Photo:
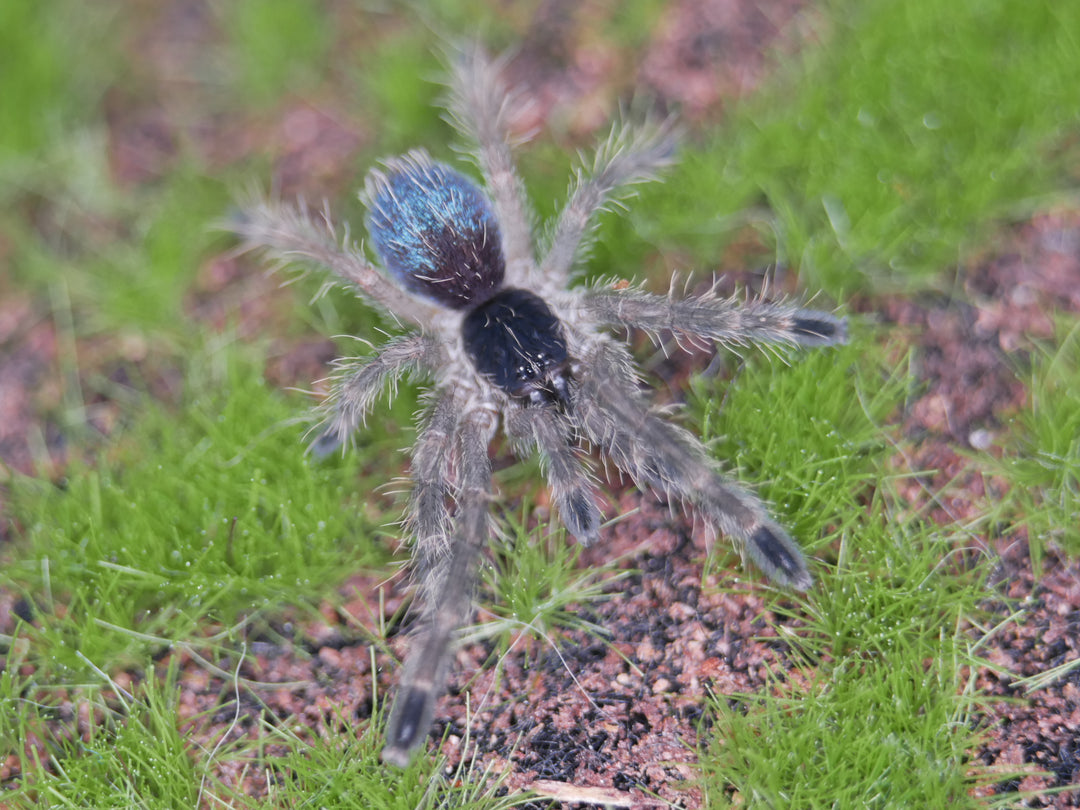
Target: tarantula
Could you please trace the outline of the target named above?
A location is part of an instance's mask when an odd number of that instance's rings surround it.
[[[823,346],[846,340],[845,321],[827,313],[757,300],[742,304],[709,290],[697,295],[654,295],[639,287],[607,283],[569,286],[598,212],[621,202],[635,184],[651,180],[674,158],[675,132],[670,120],[616,125],[597,149],[590,168],[576,170],[567,201],[542,247],[533,239],[531,215],[511,155],[508,121],[511,99],[500,78],[501,63],[469,48],[452,59],[447,108],[452,125],[476,145],[475,157],[487,190],[421,149],[388,160],[368,174],[362,196],[368,210],[367,229],[382,272],[347,237],[339,242],[328,214],[318,223],[302,210],[267,201],[252,203],[233,226],[248,249],[261,249],[279,263],[305,262],[326,266],[362,298],[416,328],[363,358],[343,360],[322,412],[324,428],[312,448],[321,455],[348,441],[381,393],[407,373],[433,383],[412,456],[412,491],[406,517],[425,610],[414,634],[388,724],[383,760],[403,766],[426,736],[448,674],[452,635],[471,618],[472,594],[489,529],[489,506],[493,497],[489,447],[500,421],[517,455],[539,453],[562,524],[583,545],[598,541],[602,521],[590,461],[578,447],[585,442],[638,484],[692,505],[707,524],[727,535],[776,583],[807,589],[812,580],[801,551],[755,496],[725,479],[698,440],[648,409],[630,353],[603,330],[637,328],[655,337],[670,332],[681,344],[757,344]]]

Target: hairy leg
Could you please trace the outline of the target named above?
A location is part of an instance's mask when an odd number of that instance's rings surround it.
[[[439,597],[452,547],[452,524],[447,499],[451,492],[449,467],[453,441],[462,402],[450,392],[439,397],[432,408],[414,446],[412,457],[412,475],[413,486],[406,523],[414,542],[414,569],[419,577],[422,602],[432,605]]]
[[[616,289],[595,288],[584,295],[583,302],[588,313],[602,325],[638,328],[652,334],[668,330],[681,342],[699,345],[715,342],[731,346],[763,343],[767,344],[817,346],[841,344],[847,342],[846,321],[825,312],[800,308],[789,304],[760,301],[741,302],[715,294],[714,290],[699,295],[676,298],[673,293],[665,296],[648,293],[638,288]]]
[[[760,499],[725,479],[708,458],[704,447],[689,434],[649,412],[635,386],[633,363],[624,349],[607,340],[597,340],[583,359],[574,416],[583,435],[599,446],[610,459],[639,483],[688,501],[713,526],[735,540],[765,574],[782,585],[806,590],[813,582],[799,547],[769,516]]]
[[[393,339],[380,347],[374,356],[337,360],[334,382],[330,395],[320,408],[323,413],[322,423],[324,427],[309,449],[316,457],[324,457],[346,443],[350,437],[363,423],[375,398],[382,393],[388,383],[395,386],[400,377],[411,371],[429,372],[440,364],[441,350],[432,338],[421,333]]]
[[[512,99],[499,75],[506,58],[492,60],[476,45],[468,45],[451,57],[450,93],[448,107],[451,123],[467,138],[477,144],[476,159],[485,177],[502,233],[509,280],[514,284],[523,284],[535,261],[531,233],[532,215],[527,206],[523,185],[516,171],[509,142],[508,117]]]
[[[518,454],[523,455],[535,448],[540,453],[555,503],[561,518],[568,531],[584,545],[590,545],[598,539],[602,516],[597,506],[593,483],[583,460],[571,440],[572,425],[552,407],[524,406],[510,411],[506,419],[506,430],[513,440]]]
[[[591,170],[578,169],[571,187],[569,198],[556,223],[547,252],[541,263],[541,277],[561,287],[568,281],[574,261],[581,259],[597,212],[628,197],[631,186],[655,179],[659,170],[673,161],[676,138],[671,120],[633,126],[621,123],[614,126],[608,138],[597,150]]]
[[[445,560],[445,571],[437,597],[428,599],[422,621],[414,636],[388,722],[387,743],[382,753],[383,761],[403,767],[407,765],[413,750],[423,742],[433,717],[435,702],[444,689],[450,661],[450,645],[453,634],[470,618],[480,553],[488,537],[488,515],[491,492],[491,469],[487,450],[497,424],[495,413],[481,406],[463,414],[456,436],[455,449],[459,475],[454,535],[450,556]]]
[[[274,200],[252,200],[227,224],[227,228],[242,238],[244,250],[260,250],[279,265],[302,264],[306,263],[324,266],[352,287],[363,297],[383,307],[396,316],[423,326],[432,323],[440,313],[439,308],[415,297],[404,291],[368,262],[361,250],[350,243],[347,233],[339,240],[327,211],[317,220],[301,208],[286,205]]]

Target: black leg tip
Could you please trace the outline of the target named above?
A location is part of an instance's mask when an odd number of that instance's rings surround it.
[[[772,579],[784,585],[803,591],[807,590],[813,583],[802,554],[792,540],[781,529],[764,524],[758,527],[752,534],[749,540],[749,553],[760,568]]]
[[[308,451],[316,460],[322,460],[341,448],[343,443],[335,431],[327,430],[320,434],[308,447]]]
[[[584,546],[589,546],[598,539],[602,517],[589,492],[577,492],[566,497],[560,505],[560,512],[564,524],[569,532],[573,536]]]
[[[793,318],[792,331],[797,337],[801,344],[809,346],[817,346],[841,344],[847,342],[847,330],[845,321],[822,312],[815,312],[801,309]]]
[[[383,761],[398,767],[406,767],[410,762],[413,750],[419,745],[426,730],[433,702],[428,691],[412,687],[404,696],[399,696],[391,717],[387,744],[383,749],[381,757]]]

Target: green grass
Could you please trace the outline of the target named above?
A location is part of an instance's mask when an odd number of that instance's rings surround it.
[[[60,482],[9,479],[6,507],[18,523],[18,541],[4,549],[2,586],[26,596],[36,620],[8,637],[0,688],[0,747],[21,752],[36,739],[41,758],[24,757],[25,791],[4,797],[13,806],[191,806],[200,795],[246,806],[499,807],[495,783],[470,772],[443,779],[440,763],[422,758],[402,773],[377,763],[382,720],[342,722],[343,733],[313,740],[268,717],[258,742],[197,751],[183,742],[173,669],[154,659],[170,649],[235,651],[245,626],[303,612],[351,572],[389,566],[378,527],[397,513],[390,497],[367,501],[407,444],[415,394],[408,388],[353,455],[314,465],[302,453],[304,399],[271,390],[262,380],[264,348],[212,340],[186,318],[185,300],[201,263],[223,244],[207,227],[223,215],[247,167],[213,167],[187,142],[157,180],[122,189],[112,184],[102,102],[106,89],[134,72],[117,48],[131,24],[122,13],[88,17],[73,4],[15,1],[0,9],[0,247],[13,279],[59,327],[64,435],[85,440],[85,410],[97,395],[123,401],[121,430]],[[799,621],[784,637],[794,669],[757,695],[718,696],[708,703],[699,782],[717,807],[733,797],[752,806],[983,806],[968,791],[989,778],[970,762],[979,738],[971,719],[982,703],[967,674],[985,567],[965,537],[1004,516],[1026,527],[1035,561],[1048,541],[1077,554],[1077,332],[1066,324],[1060,344],[1037,356],[1030,376],[1031,404],[1012,425],[1002,469],[1013,490],[978,526],[934,527],[910,511],[893,487],[901,441],[886,427],[912,380],[885,364],[881,335],[857,327],[852,347],[794,356],[791,367],[753,354],[729,384],[695,381],[684,422],[707,436],[733,475],[756,486],[813,557],[817,586],[802,598],[776,596],[772,608]],[[693,132],[667,183],[645,187],[627,217],[605,216],[590,273],[638,275],[664,257],[682,269],[711,269],[747,224],[758,231],[763,261],[790,265],[807,288],[839,297],[948,286],[960,257],[999,224],[1075,185],[1076,69],[1080,61],[1080,4],[1010,0],[860,4],[835,1],[820,11],[820,45],[811,42],[753,97],[733,107],[716,132]],[[258,118],[337,81],[356,91],[357,120],[373,122],[363,157],[422,146],[447,157],[447,129],[434,109],[435,35],[379,11],[371,48],[343,60],[337,31],[315,3],[251,0],[222,10],[223,44],[202,66],[206,109]],[[524,519],[510,521],[489,582],[499,650],[528,625],[552,637],[581,624],[575,609],[618,574],[577,570],[575,546]],[[120,334],[147,340],[151,363],[174,364],[185,384],[179,401],[158,404],[102,375],[86,380],[77,351],[88,338]],[[538,212],[549,213],[565,187],[566,158],[541,141],[522,156]],[[377,336],[369,318],[343,296],[331,295],[296,315],[314,333]],[[500,43],[528,24],[477,2],[431,4],[432,27],[476,20]],[[232,796],[211,774],[221,758],[273,772],[266,800]],[[662,9],[649,1],[612,26],[628,42],[644,42]],[[504,493],[513,498],[537,472],[528,464],[499,478]],[[125,671],[150,676],[128,697],[110,680]],[[70,706],[88,705],[93,721],[80,727]],[[733,563],[721,542],[707,569]],[[355,201],[334,206],[358,215]]]
[[[504,775],[483,771],[466,755],[455,769],[448,771],[442,758],[418,757],[404,770],[382,764],[378,759],[383,740],[380,727],[365,724],[354,733],[347,732],[337,738],[306,742],[279,725],[267,726],[266,744],[283,744],[289,753],[271,761],[278,778],[270,790],[267,805],[278,807],[301,808],[371,808],[375,810],[451,810],[457,808],[472,810],[500,810],[517,806],[529,800],[529,794],[498,796]],[[341,718],[342,728],[354,726],[354,720]],[[264,757],[258,757],[256,766],[263,767]]]
[[[958,676],[969,657],[949,648],[928,650],[939,664],[926,668],[914,656],[915,650],[906,648],[889,655],[850,656],[802,673],[798,687],[780,682],[765,693],[716,698],[712,703],[715,718],[701,762],[710,807],[740,806],[905,808],[910,807],[981,807],[984,803],[968,794],[972,787],[1006,775],[972,775],[967,761],[973,740],[970,711],[975,703],[963,694],[972,684]]]
[[[520,518],[502,514],[499,523],[499,537],[492,542],[493,565],[484,569],[489,602],[486,598],[482,608],[490,619],[467,635],[470,640],[495,637],[496,657],[505,653],[519,636],[538,639],[549,645],[557,645],[567,631],[580,631],[606,638],[606,630],[582,616],[582,610],[590,604],[609,598],[617,582],[632,572],[618,569],[616,559],[598,567],[583,567],[578,561],[583,547],[569,538],[564,529],[551,524],[535,526],[530,521],[531,504],[525,500]],[[523,464],[523,468],[531,471],[539,477],[538,464]]]
[[[813,538],[827,530],[838,517],[860,509],[861,498],[881,476],[881,462],[891,451],[882,425],[901,403],[907,381],[903,374],[886,368],[877,348],[860,331],[850,345],[831,349],[789,352],[780,359],[754,352],[741,363],[734,386],[702,378],[695,381],[688,407],[714,451],[740,481],[760,481],[759,492],[774,503],[779,516],[800,536]]]
[[[241,0],[222,7],[222,28],[229,34],[229,42],[223,53],[230,61],[234,83],[233,90],[245,103],[258,107],[268,106],[278,101],[283,94],[300,94],[315,87],[334,66],[330,51],[333,38],[332,21],[320,5],[306,0]]]
[[[92,704],[103,719],[92,711],[84,733],[58,740],[48,756],[56,777],[41,781],[41,792],[35,797],[37,807],[84,808],[197,807],[200,790],[200,770],[187,752],[176,714],[175,670],[170,668],[161,681],[149,680],[137,699],[118,690],[110,692],[112,706],[108,706],[98,694]]]
[[[409,28],[396,32],[374,44],[372,51],[350,68],[356,73],[355,81],[372,107],[372,114],[381,122],[375,134],[377,139],[377,154],[379,158],[405,152],[417,146],[416,137],[421,133],[428,136],[436,133],[436,141],[427,143],[428,150],[444,158],[448,157],[449,126],[442,121],[437,103],[444,89],[432,81],[443,74],[438,53],[432,50],[433,40],[421,30]]]
[[[613,244],[625,244],[628,231],[640,228],[673,250],[691,250],[694,262],[708,267],[747,216],[761,232],[771,252],[762,258],[795,268],[807,287],[837,296],[947,284],[965,246],[972,246],[998,222],[1031,210],[1045,195],[1075,186],[1075,171],[1069,168],[1079,116],[1072,70],[1080,64],[1080,5],[1012,0],[859,4],[841,1],[826,3],[820,27],[824,47],[809,47],[782,67],[780,80],[734,109],[725,124],[684,156],[645,224],[640,213],[618,228]],[[688,232],[692,210],[714,214]]]
[[[502,776],[481,770],[468,755],[451,771],[440,758],[419,757],[405,771],[379,762],[383,717],[380,710],[373,719],[335,718],[335,724],[344,731],[336,736],[297,735],[285,718],[276,718],[264,710],[254,739],[230,740],[233,723],[217,731],[217,739],[201,748],[192,744],[186,730],[210,718],[187,719],[178,711],[177,658],[173,657],[155,673],[153,661],[144,662],[150,676],[133,695],[99,672],[99,680],[63,689],[51,688],[16,673],[27,659],[17,653],[0,676],[0,743],[33,741],[23,765],[28,788],[5,793],[5,807],[78,808],[161,808],[211,806],[250,807],[375,808],[379,810],[453,808],[504,810],[528,800],[528,793],[499,797]],[[266,789],[266,799],[253,799],[219,782],[212,769],[222,763],[257,772]],[[240,721],[238,700],[260,702],[259,690],[234,680],[215,713],[234,711],[234,723]],[[64,706],[73,697],[86,713],[78,720]],[[27,650],[26,638],[13,639],[15,650]]]
[[[9,182],[20,175],[27,165],[26,157],[71,137],[72,133],[95,118],[98,105],[108,83],[116,77],[117,56],[106,33],[115,23],[115,11],[87,13],[87,7],[76,0],[58,0],[54,3],[43,4],[28,0],[11,0],[0,7],[0,73],[4,78],[4,91],[0,96],[0,177]],[[0,188],[0,200],[11,193],[5,182]]]
[[[774,671],[770,688],[758,694],[714,697],[702,758],[702,780],[713,806],[883,807],[986,807],[971,791],[1010,778],[1010,774],[982,769],[969,758],[981,737],[975,717],[980,704],[972,673],[979,664],[968,623],[985,597],[986,566],[977,558],[969,570],[950,558],[953,549],[966,543],[966,531],[955,537],[891,510],[896,497],[887,480],[865,508],[845,515],[839,528],[840,557],[796,612],[806,623],[797,636],[786,635],[793,672]]]
[[[780,517],[810,549],[820,548],[815,587],[793,604],[786,598],[773,608],[802,626],[783,635],[794,671],[773,670],[771,686],[759,694],[714,696],[705,722],[700,781],[711,806],[882,807],[983,806],[968,794],[971,788],[1003,778],[975,768],[967,760],[980,738],[971,720],[978,705],[969,668],[976,663],[968,622],[985,596],[986,567],[980,557],[953,552],[968,544],[968,527],[956,527],[954,537],[903,508],[894,486],[894,439],[884,422],[901,404],[912,381],[885,365],[880,350],[857,331],[852,346],[796,355],[790,368],[754,354],[720,398],[714,382],[698,382],[689,409],[715,439],[714,453],[771,498]]]
[[[1033,564],[1039,572],[1048,545],[1055,545],[1071,555],[1080,554],[1080,410],[1076,407],[1080,399],[1080,326],[1074,325],[1055,348],[1041,347],[1037,352],[1029,383],[1031,406],[1017,417],[1012,444],[1002,459],[1001,468],[1010,484],[1007,505],[1018,524],[1026,529]]]
[[[147,401],[132,430],[123,433],[89,467],[74,463],[59,486],[26,478],[13,482],[11,508],[23,530],[15,561],[5,568],[2,581],[29,596],[43,620],[34,648],[40,674],[58,679],[85,678],[89,662],[107,671],[130,666],[163,647],[198,637],[204,628],[232,625],[250,613],[317,600],[348,572],[387,564],[375,528],[383,519],[363,494],[376,484],[360,470],[361,455],[315,465],[303,454],[302,427],[295,418],[303,402],[271,390],[261,381],[260,366],[241,359],[233,346],[186,368],[188,395],[178,411]],[[368,449],[385,452],[376,440]]]

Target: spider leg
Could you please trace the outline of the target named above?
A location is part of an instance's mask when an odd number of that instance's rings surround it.
[[[442,586],[451,549],[451,519],[446,497],[450,494],[449,473],[450,454],[461,404],[453,394],[447,393],[440,397],[431,410],[415,444],[412,455],[412,476],[413,486],[406,523],[414,542],[414,568],[422,577],[421,586],[424,603],[434,603]]]
[[[491,467],[487,451],[497,423],[494,412],[481,406],[467,411],[460,419],[456,434],[455,451],[459,469],[459,480],[453,542],[435,598],[428,596],[422,621],[413,639],[389,719],[386,745],[382,753],[383,761],[403,767],[407,765],[412,751],[423,741],[431,723],[436,700],[444,688],[450,662],[450,643],[453,635],[470,617],[479,556],[488,536],[488,514],[491,495]]]
[[[366,259],[361,249],[349,242],[347,234],[340,240],[327,212],[323,212],[318,222],[305,210],[268,199],[255,199],[228,223],[228,228],[243,240],[243,251],[260,250],[280,265],[311,263],[326,267],[356,290],[361,296],[383,307],[392,314],[423,326],[432,322],[440,312],[439,308],[413,296],[396,285]]]
[[[590,545],[598,539],[602,515],[597,505],[593,483],[582,459],[571,440],[571,425],[551,407],[516,407],[508,413],[506,419],[506,430],[514,442],[519,455],[529,452],[533,445],[539,451],[560,517],[569,532],[584,545]]]
[[[533,218],[527,203],[522,182],[516,171],[511,152],[508,120],[513,99],[499,76],[507,57],[491,60],[478,45],[467,45],[452,57],[448,104],[449,121],[463,136],[477,144],[476,160],[485,177],[502,233],[508,276],[517,284],[524,283],[524,276],[534,264],[531,225]]]
[[[324,428],[309,448],[309,452],[321,459],[339,447],[343,447],[351,434],[364,422],[374,400],[385,388],[388,382],[395,385],[401,376],[411,371],[429,371],[438,366],[441,351],[433,338],[422,334],[414,334],[394,339],[383,345],[375,355],[365,358],[341,360],[337,362],[338,370],[330,395],[322,406]]]
[[[617,122],[595,154],[591,171],[578,168],[571,186],[569,198],[557,221],[541,266],[541,277],[565,287],[575,260],[582,258],[597,212],[619,203],[629,195],[631,186],[656,179],[659,170],[673,161],[676,142],[676,133],[672,120],[662,121],[648,121],[639,127]]]
[[[813,581],[800,549],[781,527],[771,520],[760,499],[726,480],[707,457],[706,450],[693,436],[649,412],[635,386],[633,363],[625,350],[608,340],[598,340],[582,359],[579,390],[573,413],[583,435],[601,448],[613,462],[640,483],[689,501],[711,525],[734,539],[764,573],[779,584],[805,590]]]
[[[847,343],[846,321],[825,312],[800,308],[789,304],[760,301],[741,303],[734,298],[720,297],[712,290],[700,295],[676,298],[673,293],[666,296],[652,294],[637,288],[618,289],[597,287],[584,294],[583,304],[589,314],[603,325],[638,328],[654,335],[662,331],[671,331],[679,341],[697,345],[716,343],[738,346],[754,343],[788,345],[821,346]]]

